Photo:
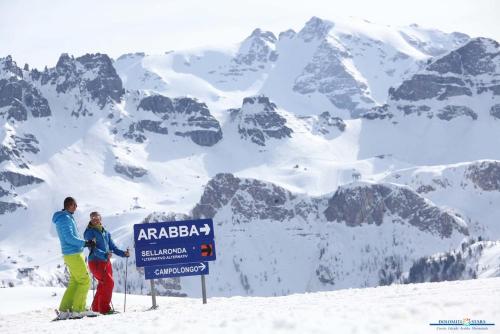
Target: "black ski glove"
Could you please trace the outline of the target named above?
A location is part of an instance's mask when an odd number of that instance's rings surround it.
[[[89,240],[85,241],[85,247],[88,247],[93,248],[97,245],[96,244],[95,240],[91,239],[93,240]]]

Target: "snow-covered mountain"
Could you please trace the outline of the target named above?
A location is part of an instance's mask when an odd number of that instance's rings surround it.
[[[482,241],[480,237],[477,241],[472,239],[462,243],[458,249],[444,253],[440,253],[427,257],[422,258],[415,262],[410,269],[407,277],[403,279],[408,283],[422,282],[431,281],[430,282],[472,279],[492,277],[498,277],[500,272],[499,256],[500,242]]]
[[[418,259],[453,250],[470,238],[500,239],[499,212],[493,207],[500,193],[499,109],[500,45],[493,40],[413,26],[398,28],[357,20],[334,22],[312,17],[299,32],[288,30],[277,34],[259,29],[231,48],[169,51],[159,55],[127,54],[114,60],[102,53],[74,57],[63,53],[54,68],[36,69],[20,68],[10,56],[0,57],[0,285],[60,285],[66,280],[51,215],[68,195],[75,196],[79,205],[76,215],[82,233],[90,212],[97,210],[121,247],[132,247],[132,224],[206,216],[215,219],[218,260],[211,264],[208,289],[211,295],[277,295],[404,282]],[[199,290],[197,278],[163,279],[158,285],[161,294],[190,295]],[[149,288],[131,258],[128,284],[132,292],[147,293]],[[116,288],[122,291],[125,260],[115,258]]]

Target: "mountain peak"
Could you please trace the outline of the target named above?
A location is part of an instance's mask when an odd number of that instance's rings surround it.
[[[289,29],[285,31],[284,31],[279,34],[279,40],[281,40],[285,38],[293,38],[297,34],[293,29]]]
[[[6,57],[2,58],[0,58],[0,78],[6,75],[2,72],[7,72],[11,73],[7,76],[11,76],[11,74],[13,74],[19,77],[22,77],[22,72],[21,68],[18,67],[16,63],[13,59],[11,55],[7,55]]]
[[[277,38],[272,32],[266,31],[262,31],[259,27],[253,31],[251,35],[244,40],[241,44],[237,55],[234,60],[238,64],[242,64],[250,66],[256,63],[264,63],[276,61],[278,56],[275,50]]]
[[[271,32],[269,31],[264,31],[259,28],[256,28],[247,39],[256,38],[260,38],[272,43],[275,43],[277,40],[276,36]]]
[[[304,41],[309,42],[313,40],[320,40],[324,38],[328,33],[334,25],[331,21],[323,20],[315,16],[313,16],[305,25],[300,31],[299,35]]]

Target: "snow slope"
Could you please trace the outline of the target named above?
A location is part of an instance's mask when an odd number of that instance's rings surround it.
[[[97,333],[103,331],[110,333],[148,333],[155,332],[182,333],[193,332],[216,333],[333,333],[403,333],[413,334],[433,333],[437,330],[428,324],[450,319],[459,320],[467,318],[496,323],[486,332],[497,333],[500,313],[500,278],[467,281],[415,284],[373,288],[340,290],[331,292],[313,293],[263,298],[251,297],[210,298],[205,306],[199,298],[158,297],[159,310],[146,311],[152,300],[146,296],[127,295],[127,312],[111,316],[54,322],[49,322],[54,315],[53,308],[57,306],[63,290],[59,288],[32,288],[28,287],[0,289],[0,299],[10,301],[0,305],[0,329],[4,334],[25,333]],[[123,311],[123,294],[114,293],[114,307]],[[470,332],[485,332],[468,328]]]

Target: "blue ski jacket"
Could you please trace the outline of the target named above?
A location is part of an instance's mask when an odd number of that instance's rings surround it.
[[[107,253],[111,251],[112,252],[121,257],[125,257],[125,251],[121,250],[115,245],[113,241],[110,233],[102,227],[102,230],[95,227],[92,227],[90,223],[84,233],[84,238],[87,240],[96,239],[96,247],[90,250],[90,253],[88,257],[88,261],[108,261]]]
[[[82,252],[85,245],[85,240],[78,237],[78,231],[76,223],[73,217],[73,214],[66,210],[62,210],[54,213],[52,221],[56,226],[56,228],[60,242],[63,255],[68,255]]]

